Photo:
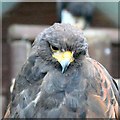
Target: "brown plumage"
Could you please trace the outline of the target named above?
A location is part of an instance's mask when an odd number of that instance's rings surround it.
[[[22,68],[16,79],[15,86],[13,91],[11,100],[10,104],[8,108],[8,112],[6,113],[5,118],[118,118],[119,113],[119,96],[118,89],[117,85],[107,71],[101,64],[94,60],[89,57],[88,52],[88,46],[85,38],[80,30],[68,24],[59,24],[57,23],[52,26],[41,33],[36,39],[33,45],[31,54],[26,62]]]

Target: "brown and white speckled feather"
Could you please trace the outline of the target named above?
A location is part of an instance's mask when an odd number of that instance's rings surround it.
[[[82,33],[78,29],[71,26],[67,24],[55,24],[46,30],[41,34],[37,37],[34,43],[31,54],[24,66],[22,67],[21,71],[17,77],[14,89],[12,95],[10,106],[8,109],[9,113],[5,114],[5,118],[118,118],[119,114],[119,105],[120,105],[118,89],[116,84],[115,84],[113,79],[102,65],[93,59],[89,58],[87,51],[87,45],[84,37]],[[50,49],[48,43],[53,44],[59,48],[67,50],[67,49],[76,51],[75,56],[74,54],[75,61],[70,64],[67,70],[63,74],[61,71],[61,67],[59,63],[52,57]],[[77,51],[79,53],[78,57]]]

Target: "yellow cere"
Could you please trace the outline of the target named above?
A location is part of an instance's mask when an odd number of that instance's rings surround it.
[[[70,60],[68,61],[73,62],[74,61],[73,54],[72,52],[68,51],[63,52],[59,51],[58,51],[54,53],[53,54],[52,56],[59,62],[63,61],[64,60]]]

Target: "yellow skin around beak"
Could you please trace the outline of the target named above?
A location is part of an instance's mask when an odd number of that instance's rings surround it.
[[[70,63],[74,61],[73,54],[72,52],[68,51],[63,52],[59,51],[55,52],[54,52],[52,56],[61,64],[62,68],[62,73],[66,70]]]

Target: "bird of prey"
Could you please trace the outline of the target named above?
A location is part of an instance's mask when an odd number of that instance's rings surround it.
[[[16,79],[14,87],[11,98],[11,100],[4,118],[114,118],[119,119],[119,104],[120,106],[119,98],[118,87],[114,80],[107,71],[100,63],[89,57],[88,50],[88,45],[86,39],[83,34],[81,30],[69,24],[56,23],[39,34],[33,44],[31,53],[25,64],[23,66],[21,70]]]
[[[57,3],[61,5],[61,15],[60,13],[61,17],[61,22],[64,23],[69,23],[76,26],[77,27],[81,28],[82,29],[86,29],[91,24],[94,12],[94,7],[93,3],[89,2],[66,2],[68,3],[64,2],[62,3]]]

